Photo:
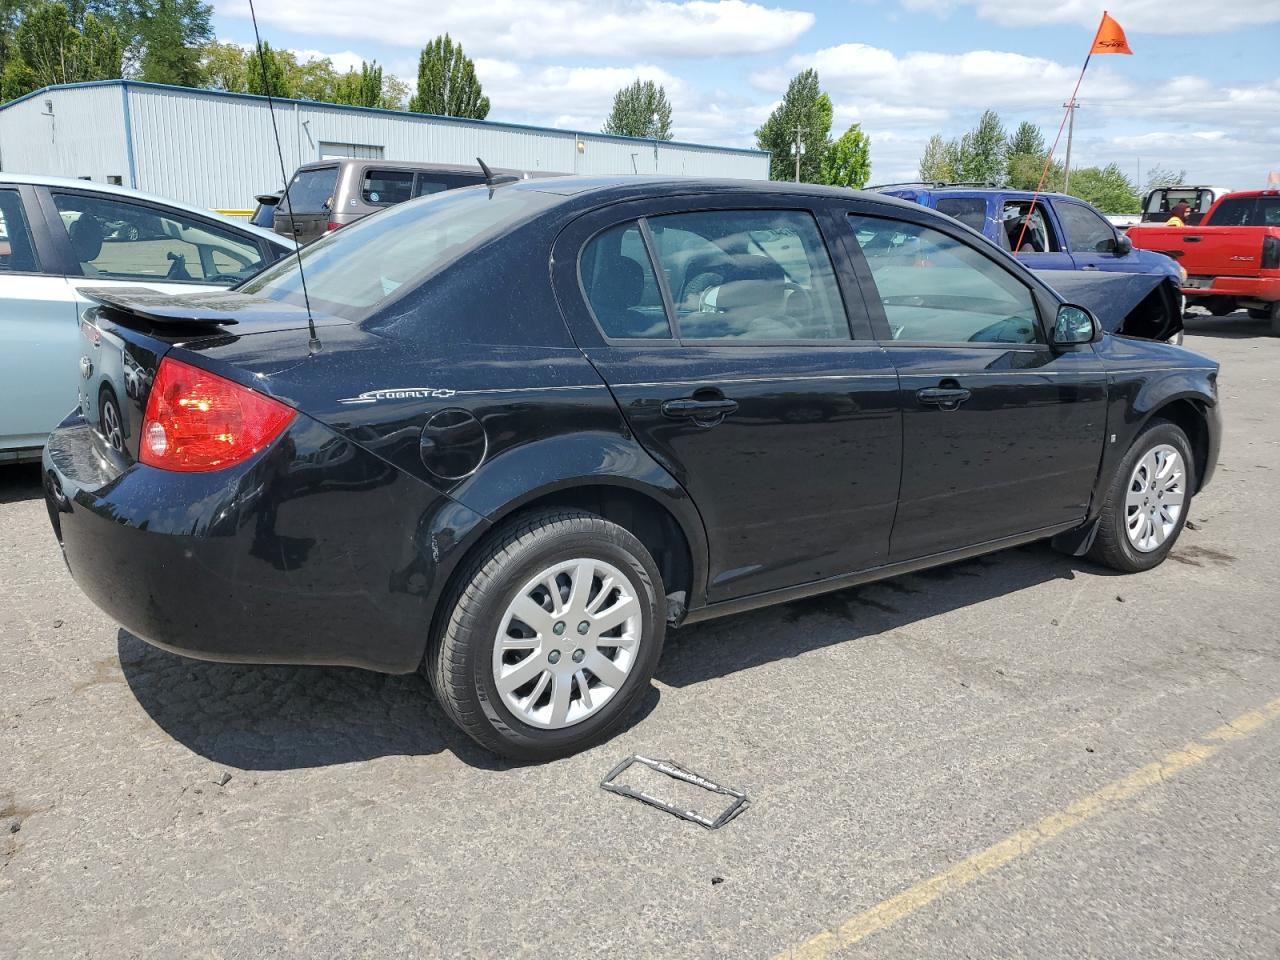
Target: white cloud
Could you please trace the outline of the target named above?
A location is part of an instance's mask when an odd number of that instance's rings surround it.
[[[381,0],[374,16],[366,7],[343,0],[312,0],[266,4],[259,11],[259,21],[300,34],[372,40],[389,44],[420,46],[446,31],[459,40],[470,55],[494,55],[524,60],[565,56],[620,57],[655,56],[696,59],[774,51],[791,45],[815,23],[811,12],[765,6],[748,0],[476,0],[438,0],[429,4],[418,0]],[[219,14],[248,18],[247,0],[229,0],[219,6]]]
[[[344,73],[350,70],[359,70],[367,58],[351,51],[345,51],[334,53],[328,53],[312,49],[290,49],[299,62],[303,63],[328,58],[337,72]]]
[[[1108,0],[1107,9],[1126,31],[1165,34],[1200,35],[1280,22],[1280,0],[1202,0],[1191,6],[1179,6],[1164,0]],[[979,17],[1005,26],[1026,27],[1043,27],[1058,24],[1075,24],[1091,28],[1098,26],[1103,6],[1095,0],[956,0],[902,0],[903,6],[912,11],[936,13],[943,16],[960,7],[972,7]]]

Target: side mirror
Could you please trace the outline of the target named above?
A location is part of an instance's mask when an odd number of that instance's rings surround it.
[[[1100,327],[1096,319],[1084,308],[1070,304],[1064,304],[1059,307],[1052,333],[1052,345],[1057,346],[1067,346],[1092,343],[1100,333]]]
[[[1127,235],[1121,234],[1115,239],[1113,251],[1115,255],[1119,257],[1126,256],[1133,251],[1133,246],[1132,242]]]

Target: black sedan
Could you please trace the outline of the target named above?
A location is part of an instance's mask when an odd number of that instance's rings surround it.
[[[90,424],[91,396],[52,433],[43,456],[50,518],[73,576],[92,600],[134,634],[171,651],[212,660],[356,665],[391,673],[424,669],[449,716],[484,746],[520,759],[553,758],[598,741],[619,728],[655,670],[666,629],[1043,539],[1126,572],[1150,569],[1165,559],[1215,466],[1220,436],[1216,363],[1167,344],[1108,335],[1014,260],[948,218],[911,203],[811,186],[628,178],[529,181],[459,190],[404,204],[320,240],[234,290],[183,298],[108,289],[83,333],[82,370],[148,370],[119,392],[122,424],[110,440]]]

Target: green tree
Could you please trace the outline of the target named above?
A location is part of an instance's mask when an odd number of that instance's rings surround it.
[[[663,87],[652,82],[636,79],[632,84],[616,92],[611,112],[602,129],[602,133],[625,136],[664,140],[672,139],[671,121],[672,111]]]
[[[823,182],[829,185],[862,188],[869,180],[871,171],[870,152],[870,137],[861,130],[860,124],[854,122],[846,132],[829,147],[822,159],[821,170]]]
[[[4,67],[3,87],[6,98],[13,98],[48,85],[117,78],[122,75],[123,45],[119,32],[113,26],[90,13],[84,15],[79,25],[75,25],[66,4],[42,2],[33,5],[25,11],[13,32]]]
[[[421,52],[417,80],[417,91],[410,101],[408,109],[412,112],[445,116],[484,119],[489,113],[490,101],[483,93],[481,85],[476,76],[473,61],[464,54],[462,47],[445,34],[428,43]]]
[[[772,152],[770,176],[773,180],[795,180],[795,155],[797,132],[802,146],[799,180],[810,183],[822,182],[822,161],[830,144],[830,131],[833,111],[830,98],[820,90],[819,77],[815,70],[807,69],[791,80],[780,104],[755,134],[759,148]]]
[[[1045,168],[1046,153],[1038,154],[1020,153],[1010,155],[1008,159],[1007,176],[1007,185],[1015,189],[1026,190],[1035,190],[1040,183],[1042,173],[1045,177],[1042,190],[1046,192],[1060,191],[1063,181],[1063,164],[1059,161],[1052,161],[1046,173]]]
[[[332,101],[337,103],[369,107],[377,107],[384,106],[384,88],[383,69],[375,61],[371,64],[363,61],[359,71],[353,69],[337,77],[332,94]]]
[[[275,52],[265,40],[260,48],[247,52],[245,87],[247,93],[283,98],[293,97],[295,92],[289,80],[287,67],[294,58],[286,52]]]
[[[1132,214],[1141,212],[1141,204],[1135,184],[1126,176],[1117,164],[1113,163],[1101,168],[1091,167],[1072,170],[1069,193],[1091,203],[1105,214]]]
[[[129,21],[133,35],[129,47],[138,66],[138,77],[144,81],[194,87],[204,86],[205,78],[201,63],[201,48],[213,39],[210,7],[195,0],[135,0]]]
[[[201,72],[207,86],[213,89],[234,92],[248,92],[248,51],[236,44],[215,42],[204,45],[201,51]]]
[[[919,162],[918,173],[920,180],[924,182],[951,182],[957,179],[958,153],[958,145],[956,141],[947,141],[939,134],[935,134],[929,140]]]
[[[1044,157],[1047,151],[1047,147],[1043,134],[1036,125],[1028,121],[1022,121],[1013,134],[1009,137],[1006,150],[1009,156],[1028,155]]]
[[[959,180],[967,182],[1002,182],[1006,173],[1007,157],[1006,152],[1007,138],[999,117],[994,111],[988,110],[982,114],[976,127],[963,135],[959,141],[956,172]]]
[[[1176,186],[1185,184],[1187,174],[1185,169],[1176,171],[1156,164],[1148,170],[1143,190],[1144,194],[1158,188]]]

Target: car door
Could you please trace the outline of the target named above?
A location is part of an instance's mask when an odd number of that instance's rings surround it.
[[[558,238],[554,263],[557,291],[575,340],[608,384],[637,440],[687,489],[705,524],[709,548],[708,602],[757,594],[881,564],[886,559],[900,473],[901,431],[896,374],[884,350],[870,339],[866,313],[846,262],[827,250],[833,222],[803,198],[791,197],[778,207],[753,197],[684,197],[622,205],[580,218]]]
[[[1093,209],[1083,203],[1058,199],[1053,204],[1077,269],[1117,272],[1129,272],[1140,269],[1137,259],[1117,256],[1117,233],[1113,225]]]
[[[1048,533],[1084,518],[1101,456],[1105,425],[1107,385],[1104,371],[1090,344],[1053,350],[1047,344],[1045,317],[1052,317],[1058,303],[1044,287],[992,249],[969,239],[945,221],[872,204],[849,204],[847,242],[868,303],[872,326],[899,373],[903,411],[903,476],[890,553],[891,561],[909,560],[1038,531]]]
[[[143,286],[163,292],[186,293],[224,289],[253,274],[275,257],[266,240],[230,226],[174,208],[131,197],[88,190],[34,187],[57,266],[66,299],[71,302],[71,336],[57,351],[58,370],[69,372],[57,378],[58,390],[64,392],[59,419],[80,402],[88,420],[96,424],[103,411],[103,373],[91,356],[83,390],[78,390],[75,375],[80,355],[75,322],[96,302],[83,294],[82,289]],[[116,383],[117,400],[129,383]],[[69,388],[62,386],[70,376]]]
[[[43,218],[30,187],[0,187],[0,422],[0,452],[39,447],[53,428],[76,404],[78,324],[73,292],[65,278],[56,274],[56,257],[43,230]]]

